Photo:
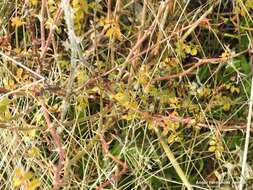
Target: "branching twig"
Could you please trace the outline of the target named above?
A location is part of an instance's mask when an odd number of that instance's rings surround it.
[[[41,51],[40,59],[41,57],[42,61],[45,57],[47,51],[52,39],[52,37],[55,31],[56,27],[57,24],[62,14],[62,8],[59,6],[56,12],[56,14],[53,20],[53,22],[50,29],[47,39],[44,46],[43,47]]]
[[[105,140],[104,137],[104,133],[102,130],[99,135],[99,137],[103,151],[104,151],[105,155],[112,159],[115,162],[122,167],[122,170],[117,173],[112,177],[104,182],[99,186],[96,187],[96,190],[100,190],[114,182],[120,179],[123,174],[128,170],[128,167],[126,163],[120,160],[111,154],[109,150],[108,144]]]
[[[121,78],[124,70],[128,64],[130,60],[134,55],[136,51],[142,44],[151,33],[154,29],[159,21],[159,19],[163,11],[163,10],[166,7],[162,7],[163,9],[159,9],[157,14],[156,18],[150,26],[143,34],[141,38],[137,40],[135,44],[130,51],[123,64],[122,63],[122,67],[118,75],[118,79]]]
[[[240,52],[236,54],[232,55],[228,57],[209,58],[199,59],[197,57],[198,61],[199,62],[194,63],[189,69],[183,71],[183,72],[170,75],[171,76],[159,77],[154,80],[159,81],[170,80],[175,78],[179,78],[185,76],[191,72],[194,69],[202,65],[210,63],[219,63],[227,61],[230,59],[234,58],[248,51],[249,50],[245,50],[245,51]]]
[[[146,19],[147,3],[148,3],[147,0],[144,0],[142,9],[141,18],[141,23],[138,30],[137,41],[137,42],[141,40],[143,33],[144,28]],[[134,55],[138,55],[140,51],[140,47],[141,46],[137,47],[133,54]],[[134,56],[136,58],[132,60],[132,63],[135,68],[136,66],[137,58],[138,57]]]

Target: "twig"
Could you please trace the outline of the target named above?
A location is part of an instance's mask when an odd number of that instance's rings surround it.
[[[145,25],[146,18],[147,4],[148,3],[147,0],[144,0],[143,5],[141,16],[141,23],[138,30],[137,41],[137,42],[141,40],[143,34],[143,30]],[[139,45],[135,51],[134,51],[133,55],[138,55],[140,51],[140,47]],[[136,58],[138,57],[134,56],[135,57],[132,61],[132,63],[134,67],[134,69],[137,65],[136,64],[137,60]]]
[[[122,76],[124,70],[127,66],[127,65],[132,57],[134,56],[134,54],[136,51],[141,45],[144,41],[151,33],[156,26],[159,21],[159,19],[163,10],[165,7],[162,7],[163,9],[159,9],[157,14],[156,18],[150,26],[143,34],[141,38],[137,40],[135,44],[130,51],[123,64],[122,63],[122,68],[121,68],[117,78],[120,79]]]
[[[46,0],[42,0],[41,7],[40,23],[41,35],[41,49],[43,49],[45,45],[45,28],[44,26],[45,22],[44,18],[45,14]]]
[[[63,10],[62,10],[61,6],[59,6],[56,12],[56,14],[53,20],[53,22],[48,35],[46,42],[43,48],[42,47],[40,58],[43,60],[45,57],[47,51],[52,39],[52,37],[56,28],[56,24],[57,24],[59,20]]]
[[[195,58],[198,59],[198,62],[194,63],[189,69],[183,71],[183,72],[170,75],[171,76],[159,77],[154,80],[159,81],[170,80],[175,78],[179,78],[185,76],[191,72],[194,69],[202,65],[209,63],[218,63],[228,61],[228,60],[236,57],[242,54],[243,54],[249,50],[245,50],[243,51],[238,53],[227,57],[209,58],[205,58],[203,59]]]
[[[173,6],[173,0],[168,0],[164,2],[162,2],[164,7],[166,7],[164,11],[164,13],[161,19],[159,27],[159,31],[158,36],[156,41],[157,45],[157,48],[154,49],[154,55],[157,55],[159,53],[160,49],[160,45],[161,45],[160,41],[161,41],[164,34],[164,29],[166,21],[168,16],[172,10],[173,7],[170,6]]]
[[[182,41],[186,40],[187,37],[195,30],[197,26],[199,26],[200,23],[203,22],[204,19],[206,21],[207,20],[206,17],[212,12],[214,7],[215,7],[216,3],[217,5],[219,1],[218,1],[208,9],[197,21],[198,22],[196,22],[192,25],[191,26],[183,36],[181,39]]]
[[[122,170],[117,173],[112,177],[104,182],[99,186],[96,187],[96,190],[100,190],[114,182],[120,179],[123,174],[128,170],[128,167],[126,163],[120,160],[111,154],[109,150],[108,144],[105,140],[104,137],[104,133],[102,129],[99,135],[98,133],[99,137],[103,151],[104,151],[105,155],[112,159],[112,160],[122,167]]]
[[[41,79],[45,80],[45,78],[36,72],[26,66],[22,63],[18,61],[17,61],[9,56],[0,51],[0,55],[1,55],[5,58],[11,61],[13,61],[11,62],[20,67],[21,67],[29,72],[35,76]]]
[[[112,17],[112,9],[111,11],[112,5],[112,0],[107,0],[107,10],[108,8],[107,13],[107,18],[109,21]]]
[[[216,63],[223,62],[227,60],[228,60],[227,56],[226,58],[212,58],[202,59],[198,59],[200,60],[192,65],[194,66],[192,66],[188,69],[180,73],[170,75],[170,76],[163,77],[159,77],[155,80],[163,81],[164,80],[168,80],[176,78],[179,78],[184,76],[188,74],[194,69],[204,64],[211,63]]]
[[[142,55],[150,51],[151,50],[158,48],[159,48],[159,47],[162,43],[166,42],[172,38],[173,37],[178,35],[179,33],[184,31],[190,28],[191,26],[196,24],[196,23],[200,24],[204,24],[202,23],[209,25],[209,23],[207,19],[205,18],[200,19],[202,20],[198,20],[191,25],[187,26],[177,30],[171,32],[169,36],[161,40],[157,43],[149,47],[138,54],[131,54],[131,55],[128,59],[127,57],[125,62],[124,63],[127,61],[130,63],[134,62],[132,61],[134,60],[141,55]],[[134,47],[131,50],[129,54],[130,54],[132,50],[136,50],[134,45]],[[146,35],[144,40],[143,38],[143,42],[145,40],[147,36]],[[137,47],[138,48],[141,44],[138,44]],[[152,31],[151,28],[150,30]]]
[[[151,120],[163,127],[168,127],[166,123],[167,123],[168,120],[173,122],[177,122],[187,127],[188,125],[189,127],[191,126],[194,128],[207,128],[209,129],[217,127],[219,128],[219,130],[224,132],[229,131],[241,130],[242,131],[246,130],[246,124],[242,123],[224,124],[226,123],[221,122],[210,124],[211,123],[209,120],[208,124],[204,123],[198,123],[196,120],[196,119],[189,117],[183,117],[170,114],[166,116],[161,115],[157,114],[156,115],[152,115],[146,112],[141,111],[137,112],[140,113],[141,117],[146,120]],[[252,122],[250,125],[253,126]],[[253,131],[253,129],[250,130]]]
[[[63,174],[65,159],[65,152],[61,142],[61,139],[59,135],[53,126],[47,109],[45,104],[41,99],[41,103],[43,114],[43,115],[47,124],[47,127],[54,141],[54,143],[57,149],[59,157],[59,160],[57,165],[55,168],[54,174],[53,189],[56,190],[60,189],[60,188],[63,184],[61,177],[62,172]]]

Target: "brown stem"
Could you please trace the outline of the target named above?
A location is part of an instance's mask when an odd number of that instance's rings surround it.
[[[50,133],[53,139],[53,140],[58,152],[59,159],[58,163],[55,167],[54,175],[53,188],[54,190],[58,190],[63,185],[61,177],[62,174],[64,169],[65,157],[65,152],[63,146],[61,142],[61,139],[59,135],[53,126],[48,111],[44,102],[41,103],[42,107],[43,113],[47,126],[48,130]]]
[[[45,58],[45,55],[51,42],[53,34],[54,34],[56,28],[55,26],[58,22],[61,16],[63,11],[61,7],[59,6],[57,10],[56,14],[53,20],[52,27],[50,29],[47,39],[43,48],[42,49],[41,56],[40,56],[42,60]]]
[[[41,33],[41,49],[43,49],[45,45],[45,28],[44,26],[45,22],[44,18],[45,14],[45,10],[46,4],[47,3],[46,0],[42,0],[41,9],[41,18],[40,23],[41,21],[40,25]]]
[[[108,11],[107,14],[107,18],[108,20],[112,19],[112,9],[111,11],[112,5],[112,0],[107,0],[107,7]]]
[[[160,81],[169,80],[176,78],[179,78],[187,75],[194,69],[202,65],[210,63],[218,63],[227,61],[232,58],[238,56],[238,54],[236,55],[231,56],[227,57],[213,58],[198,59],[198,62],[194,63],[189,69],[183,71],[183,72],[170,75],[171,76],[159,77],[154,80]]]
[[[122,167],[122,170],[117,173],[112,177],[104,182],[99,186],[96,187],[96,190],[101,190],[105,187],[116,181],[120,179],[123,174],[128,170],[128,167],[126,163],[120,160],[111,154],[109,151],[108,143],[106,142],[104,138],[104,134],[103,129],[99,135],[99,137],[103,151],[104,151],[105,155],[112,159],[112,160]]]

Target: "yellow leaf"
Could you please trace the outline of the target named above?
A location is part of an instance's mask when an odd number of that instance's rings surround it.
[[[153,130],[155,126],[154,125],[153,121],[147,121],[147,127],[149,130]]]
[[[117,100],[120,105],[128,109],[132,109],[133,110],[137,109],[138,106],[137,105],[135,102],[131,102],[128,95],[124,93],[120,92],[118,93],[112,97],[116,100]]]
[[[201,97],[206,97],[211,94],[211,89],[207,87],[203,87],[205,88],[199,88],[197,91],[197,92],[200,98]]]
[[[90,9],[100,10],[100,11],[104,8],[97,2],[92,2],[88,4],[88,5]]]
[[[11,20],[11,24],[12,26],[17,28],[18,27],[22,26],[23,24],[23,23],[20,18],[21,17],[13,17]]]
[[[179,105],[180,101],[180,99],[176,97],[172,97],[170,98],[169,99],[169,103],[171,107],[175,108]]]
[[[230,102],[225,102],[223,105],[223,110],[225,111],[229,111],[231,107],[231,106]]]
[[[38,0],[30,0],[31,5],[36,6],[37,6],[38,2]]]
[[[41,184],[41,183],[39,179],[33,179],[28,185],[26,190],[34,190],[42,185]]]
[[[33,130],[29,130],[28,134],[31,138],[35,138],[36,136],[37,130],[35,129],[31,129]]]
[[[18,68],[16,72],[16,75],[18,78],[22,78],[23,70],[22,68]]]
[[[247,0],[245,4],[246,7],[249,11],[249,9],[253,9],[253,1],[251,0]]]
[[[210,146],[208,149],[208,151],[213,152],[215,152],[216,148],[216,146]]]
[[[179,142],[181,139],[178,135],[177,133],[172,133],[168,138],[167,140],[169,144],[176,142]]]
[[[177,66],[178,64],[177,59],[175,58],[170,58],[166,57],[163,62],[165,65],[165,66],[172,67],[172,68]]]
[[[147,85],[149,81],[148,74],[148,69],[147,65],[142,65],[139,71],[139,83],[145,86],[146,85]]]
[[[129,105],[130,101],[127,95],[121,92],[117,93],[115,96],[114,94],[114,99],[116,99],[121,105],[125,106]]]
[[[24,173],[23,169],[19,167],[20,168],[16,168],[14,173],[16,177],[17,176],[19,177],[22,176]]]
[[[35,175],[31,172],[26,172],[24,175],[24,179],[27,180],[29,180],[34,177],[32,176]]]
[[[73,8],[75,9],[79,9],[85,12],[86,13],[88,13],[88,5],[86,0],[73,0],[72,5],[73,3]]]
[[[13,179],[13,186],[16,187],[22,185],[25,181],[24,177],[25,173],[23,169],[19,167],[15,169]]]
[[[222,53],[220,57],[223,58],[229,57],[229,52],[226,51]]]
[[[107,38],[108,37],[112,37],[114,33],[114,28],[109,28],[106,33]]]
[[[15,88],[15,84],[14,80],[10,79],[9,80],[6,78],[3,79],[3,84],[5,88],[9,90],[13,90]]]
[[[83,70],[79,70],[77,73],[77,82],[79,86],[85,84],[83,83],[87,80],[87,76],[85,71]]]
[[[216,140],[212,139],[208,142],[210,143],[208,144],[212,146],[217,144]]]
[[[221,157],[221,152],[219,151],[215,151],[215,157],[218,159],[222,158]]]
[[[191,50],[190,54],[193,56],[197,55],[198,52],[197,51],[196,47],[193,47]]]
[[[113,20],[111,21],[106,20],[106,22],[104,26],[105,30],[107,27],[108,29],[105,35],[108,37],[110,37],[114,36],[116,39],[121,40],[122,36],[119,25],[114,21]]]
[[[235,93],[239,94],[240,93],[240,89],[234,86],[230,86],[232,87],[230,89],[231,93]]]
[[[21,48],[14,48],[13,51],[17,54],[21,54],[22,50]]]
[[[84,15],[82,10],[81,9],[77,9],[75,12],[75,24],[82,24],[80,23],[83,18]]]
[[[186,45],[184,47],[186,53],[189,54],[191,53],[191,49],[190,46]]]
[[[19,178],[15,177],[13,179],[13,185],[14,187],[18,187],[18,186],[22,185],[23,181]]]
[[[40,155],[40,151],[38,147],[34,146],[32,146],[32,148],[28,150],[28,154],[32,157],[38,157]]]
[[[166,136],[167,135],[169,131],[169,127],[164,127],[162,133],[163,136]]]

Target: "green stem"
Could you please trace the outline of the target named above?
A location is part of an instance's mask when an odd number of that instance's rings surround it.
[[[166,154],[172,165],[176,171],[178,175],[181,179],[183,183],[186,187],[189,190],[193,190],[193,189],[187,178],[185,174],[181,168],[175,157],[173,153],[169,147],[165,139],[161,134],[157,128],[155,130],[157,135],[159,139],[159,141],[163,148]]]

